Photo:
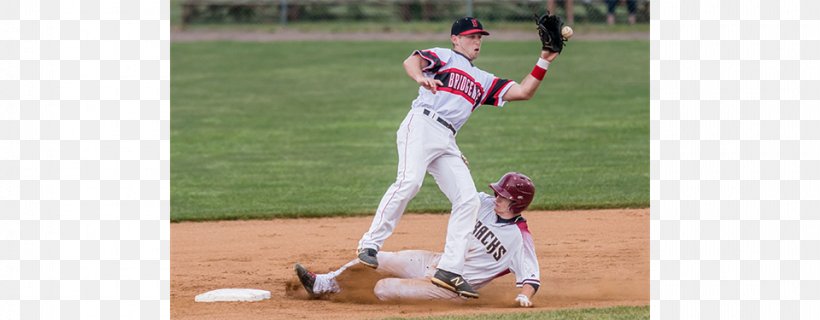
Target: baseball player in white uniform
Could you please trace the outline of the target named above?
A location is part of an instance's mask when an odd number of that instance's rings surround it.
[[[532,307],[531,297],[540,287],[540,271],[532,237],[521,212],[526,209],[534,197],[535,189],[531,180],[523,174],[511,172],[506,174],[497,182],[489,185],[496,197],[483,193],[476,193],[479,203],[478,218],[470,229],[468,247],[463,268],[464,278],[471,287],[478,289],[484,286],[494,279],[511,272],[515,274],[517,286],[522,289],[515,300],[522,307]],[[442,254],[420,250],[408,250],[396,252],[378,252],[379,264],[375,271],[391,276],[377,282],[374,292],[378,299],[385,301],[394,300],[421,300],[444,299],[462,300],[457,293],[431,284],[430,280],[443,258]],[[295,264],[295,270],[299,279],[311,297],[340,292],[340,287],[335,278],[348,268],[358,263],[359,259],[354,259],[339,269],[325,274],[314,274],[299,264]]]
[[[475,109],[481,105],[504,106],[507,101],[529,100],[535,93],[545,75],[550,62],[557,57],[558,53],[543,49],[532,72],[524,77],[520,84],[510,80],[501,78],[480,69],[473,64],[480,54],[482,37],[489,34],[477,19],[467,16],[454,22],[451,29],[452,49],[436,48],[414,51],[403,63],[408,76],[420,85],[418,97],[413,101],[409,112],[397,131],[398,168],[396,180],[385,193],[375,213],[371,226],[358,243],[357,254],[361,263],[372,268],[378,268],[380,264],[377,254],[385,241],[392,233],[410,200],[416,195],[423,182],[426,171],[431,174],[452,205],[444,251],[438,264],[438,270],[430,280],[435,284],[465,297],[478,298],[478,294],[464,278],[465,270],[464,262],[480,202],[469,169],[456,143],[456,135]]]

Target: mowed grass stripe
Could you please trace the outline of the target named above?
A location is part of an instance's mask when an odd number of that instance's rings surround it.
[[[620,307],[600,308],[572,309],[551,311],[506,313],[504,314],[487,314],[456,316],[444,316],[434,317],[412,318],[418,320],[463,320],[467,319],[476,320],[528,320],[532,319],[545,320],[635,320],[650,319],[650,311],[648,306],[618,306]],[[388,318],[384,320],[404,319],[408,318]]]
[[[371,214],[396,174],[395,132],[416,95],[417,85],[406,76],[400,62],[414,49],[449,45],[446,41],[438,43],[420,42],[286,42],[264,43],[214,42],[172,44],[171,84],[172,220],[230,219]],[[562,57],[553,64],[541,89],[531,101],[509,103],[505,108],[480,107],[458,135],[459,146],[469,159],[472,173],[479,190],[488,191],[486,185],[508,171],[521,171],[533,177],[538,190],[532,209],[568,209],[648,206],[649,188],[649,45],[647,41],[617,41],[609,42],[571,42]],[[484,43],[478,67],[519,82],[532,68],[540,46],[533,42],[493,42],[491,37]],[[410,204],[407,211],[448,212],[450,204],[429,176],[417,197]]]

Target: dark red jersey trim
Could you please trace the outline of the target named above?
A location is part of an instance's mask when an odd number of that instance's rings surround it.
[[[530,234],[530,232],[528,229],[528,227],[526,221],[521,221],[517,223],[516,224],[522,233]]]
[[[436,59],[441,60],[434,51],[430,50],[420,50],[431,55]]]
[[[493,87],[494,89],[499,79],[498,77],[497,77],[493,79],[493,81],[490,86],[490,90],[492,91]],[[484,99],[482,99],[481,104],[483,104],[485,103],[487,99],[490,95],[488,94],[489,95],[485,95]]]
[[[512,81],[507,80],[509,81],[499,89],[494,95],[494,106],[498,106],[499,105],[499,101],[498,97],[500,93],[504,91],[504,90],[507,86],[512,84]]]
[[[513,84],[514,82],[508,79],[494,78],[493,84],[491,86],[482,104],[484,104],[496,106],[500,106],[499,96],[508,86]]]
[[[522,281],[515,283],[518,285],[522,285],[528,283],[532,283],[539,284],[540,286],[540,281],[536,279],[526,279]]]
[[[426,71],[436,72],[446,65],[446,62],[442,61],[432,50],[416,50],[413,54],[417,54],[424,59],[431,63],[421,70]]]
[[[464,98],[471,104],[475,104],[475,100],[464,92],[452,88],[446,87],[439,87],[438,90],[439,91],[447,92],[452,94],[456,94]]]

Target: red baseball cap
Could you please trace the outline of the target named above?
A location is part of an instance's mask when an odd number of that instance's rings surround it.
[[[451,30],[451,35],[466,35],[479,33],[483,35],[489,35],[489,32],[485,31],[482,25],[477,18],[469,17],[465,17],[457,20],[453,23]]]

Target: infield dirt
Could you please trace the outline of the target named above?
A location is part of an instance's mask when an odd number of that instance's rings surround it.
[[[481,298],[458,304],[438,302],[410,303],[380,303],[372,293],[372,287],[380,277],[376,272],[359,266],[350,269],[339,278],[343,290],[341,294],[322,300],[309,300],[293,272],[294,263],[299,262],[315,272],[328,272],[355,258],[356,243],[370,225],[371,217],[281,219],[267,220],[174,223],[171,227],[171,319],[364,319],[486,313],[505,313],[572,308],[604,307],[622,305],[640,306],[649,304],[649,209],[613,209],[588,211],[531,211],[524,214],[534,238],[541,271],[542,286],[534,298],[535,307],[526,309],[515,306],[514,299],[518,291],[513,275],[506,275],[480,290]],[[406,214],[382,250],[393,251],[409,249],[443,250],[448,214]],[[198,294],[220,288],[253,288],[271,291],[271,299],[258,302],[196,303],[193,298]]]

